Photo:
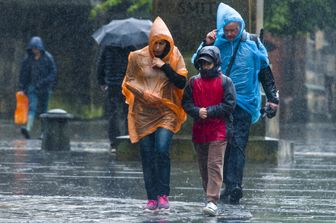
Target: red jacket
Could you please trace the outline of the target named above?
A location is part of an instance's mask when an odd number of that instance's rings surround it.
[[[185,110],[188,114],[194,118],[194,122],[192,131],[193,137],[193,142],[200,143],[222,140],[226,140],[226,136],[227,132],[226,123],[230,116],[235,106],[235,90],[233,85],[231,79],[221,74],[216,77],[210,78],[203,78],[199,75],[194,76],[190,79],[185,91],[182,102]],[[207,108],[207,118],[203,119],[199,118],[199,111],[201,107]]]

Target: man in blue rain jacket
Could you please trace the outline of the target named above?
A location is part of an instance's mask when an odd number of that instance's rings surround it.
[[[43,41],[40,37],[36,36],[31,38],[27,48],[27,53],[21,65],[21,69],[19,79],[19,91],[24,91],[28,97],[29,101],[28,118],[27,125],[21,128],[21,132],[28,140],[30,137],[30,131],[32,130],[35,117],[37,113],[41,114],[47,112],[48,108],[48,104],[52,89],[55,84],[56,76],[56,66],[53,58],[51,54],[44,49]]]
[[[269,62],[267,52],[265,48],[258,38],[253,39],[251,34],[245,31],[245,24],[240,14],[235,10],[226,4],[220,3],[217,12],[217,29],[208,34],[193,57],[194,59],[201,48],[207,45],[215,45],[220,49],[222,62],[222,71],[231,78],[236,89],[237,97],[237,105],[233,113],[233,125],[225,157],[224,179],[225,189],[221,196],[222,201],[227,199],[232,204],[238,204],[243,195],[242,189],[243,171],[245,163],[245,150],[248,140],[250,127],[252,123],[256,123],[260,117],[261,103],[261,95],[259,82],[261,82],[267,98],[267,117],[271,118],[275,116],[278,106],[279,100],[272,72],[269,66]],[[230,63],[232,63],[231,69],[228,69]]]

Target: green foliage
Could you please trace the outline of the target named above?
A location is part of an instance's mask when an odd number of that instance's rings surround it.
[[[133,4],[128,8],[128,12],[131,13],[135,12],[140,9],[143,8],[145,8],[147,12],[151,11],[152,4],[152,0],[133,0]]]
[[[277,34],[282,35],[299,35],[304,34],[315,31],[319,29],[331,28],[335,28],[336,20],[336,15],[335,11],[336,3],[334,0],[265,0],[265,29]]]
[[[128,5],[127,12],[127,13],[132,14],[142,10],[146,12],[150,12],[152,8],[152,0],[104,0],[103,1],[95,6],[91,11],[90,16],[91,18],[95,18],[97,15],[102,14],[106,12],[110,9],[121,4],[125,4]]]

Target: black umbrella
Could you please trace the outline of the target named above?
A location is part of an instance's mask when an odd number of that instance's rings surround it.
[[[96,31],[94,33],[92,36],[100,46],[115,46],[124,48],[129,47],[140,48],[148,44],[148,38],[150,30],[152,23],[150,20],[143,20],[132,18],[120,20],[113,20],[108,24],[103,26]]]

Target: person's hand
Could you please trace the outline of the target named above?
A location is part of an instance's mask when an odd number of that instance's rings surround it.
[[[159,58],[158,57],[154,57],[152,61],[152,68],[157,67],[157,68],[161,68],[165,63]]]
[[[270,119],[276,116],[277,110],[279,106],[280,105],[271,102],[267,102],[265,107],[261,110],[262,114],[262,118],[266,117],[265,116]]]
[[[207,112],[206,108],[202,107],[201,109],[200,107],[199,113],[199,117],[202,119],[206,119],[207,117]]]
[[[107,85],[100,85],[100,89],[104,92],[107,91],[108,87]]]
[[[277,110],[279,106],[280,105],[271,102],[267,102],[266,105],[267,106],[268,106],[273,110]]]
[[[206,45],[212,45],[216,39],[216,34],[217,30],[215,29],[213,30],[207,34],[205,39]]]

